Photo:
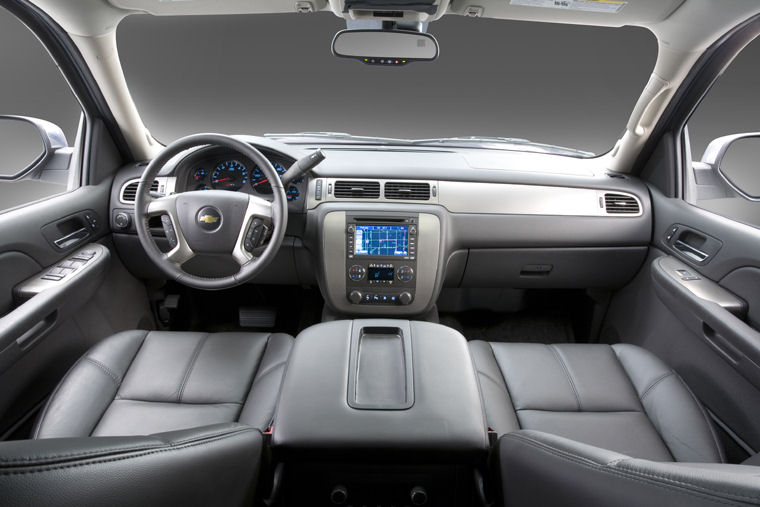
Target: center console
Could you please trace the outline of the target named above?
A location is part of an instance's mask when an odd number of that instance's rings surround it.
[[[485,417],[475,373],[465,340],[459,333],[447,327],[423,322],[383,319],[325,322],[307,329],[298,336],[290,357],[273,426],[272,443],[275,460],[284,466],[284,481],[281,488],[283,505],[370,505],[374,506],[433,505],[444,507],[473,505],[474,475],[485,460],[489,446]]]
[[[327,302],[340,313],[351,315],[418,315],[430,308],[434,302],[440,251],[440,220],[436,215],[425,213],[391,213],[336,211],[325,214],[322,229],[322,288]]]

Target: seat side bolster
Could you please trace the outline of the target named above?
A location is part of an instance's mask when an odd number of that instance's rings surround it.
[[[67,506],[81,505],[84,498],[89,505],[125,506],[130,505],[243,505],[251,503],[258,474],[262,444],[262,434],[256,429],[234,423],[230,423],[143,437],[115,437],[63,438],[0,442],[0,505],[10,507],[28,505],[44,505],[55,499],[56,505]]]
[[[51,396],[40,414],[32,433],[33,438],[85,437],[90,435],[105,411],[113,400],[130,365],[143,343],[149,331],[136,330],[119,333],[96,345],[72,366]]]
[[[624,344],[617,344],[612,347],[638,394],[647,415],[657,430],[676,461],[689,462],[723,463],[725,459],[723,448],[718,438],[713,425],[702,406],[681,378],[676,373],[648,351],[636,346]]]
[[[247,397],[239,417],[240,422],[265,431],[272,421],[290,353],[293,347],[294,339],[289,335],[281,333],[275,333],[270,336],[262,359],[256,372]]]
[[[503,487],[504,505],[508,507],[522,505],[601,507],[611,505],[626,507],[646,505],[690,506],[760,505],[760,483],[752,470],[738,473],[733,466],[719,464],[690,466],[679,463],[663,463],[636,459],[553,435],[527,430],[523,430],[503,436],[498,443],[498,462]]]
[[[499,435],[518,430],[520,426],[506,382],[489,343],[482,341],[470,341],[469,346],[470,352],[480,385],[480,389],[488,426]]]

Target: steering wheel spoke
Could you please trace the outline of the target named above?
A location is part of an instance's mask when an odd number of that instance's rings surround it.
[[[253,195],[249,195],[249,199],[241,230],[232,253],[233,258],[242,266],[248,263],[255,258],[265,243],[273,228],[273,218],[274,212],[272,203],[264,199]]]

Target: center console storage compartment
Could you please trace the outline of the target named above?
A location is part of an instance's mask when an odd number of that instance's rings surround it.
[[[273,427],[272,442],[274,460],[283,464],[282,505],[410,505],[463,506],[474,505],[474,474],[484,464],[489,446],[486,423],[476,376],[465,339],[455,330],[435,324],[401,320],[365,319],[318,324],[302,332],[296,340],[285,377]],[[335,501],[345,496],[343,504]]]

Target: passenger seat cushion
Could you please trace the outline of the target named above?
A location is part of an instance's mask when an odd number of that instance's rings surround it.
[[[495,469],[499,475],[498,481],[501,485],[504,507],[538,505],[545,507],[605,507],[611,505],[619,507],[662,506],[677,507],[696,507],[738,505],[760,505],[760,474],[756,467],[713,463],[662,463],[634,458],[553,435],[529,430],[522,430],[503,436],[497,444]]]
[[[53,394],[42,414],[33,434],[33,438],[151,434],[218,423],[238,421],[243,413],[247,423],[264,430],[271,419],[279,386],[277,374],[287,358],[293,340],[289,335],[261,333],[204,333],[128,331],[105,339],[88,352],[69,372]]]
[[[470,347],[479,375],[489,426],[501,435],[515,430],[512,412],[519,428],[542,431],[635,457],[659,461],[682,461],[723,462],[723,455],[710,423],[698,402],[675,373],[647,351],[631,345],[569,344],[554,345],[471,342]],[[500,394],[500,379],[508,394]],[[482,387],[490,382],[495,387]],[[498,370],[502,378],[495,377]]]

